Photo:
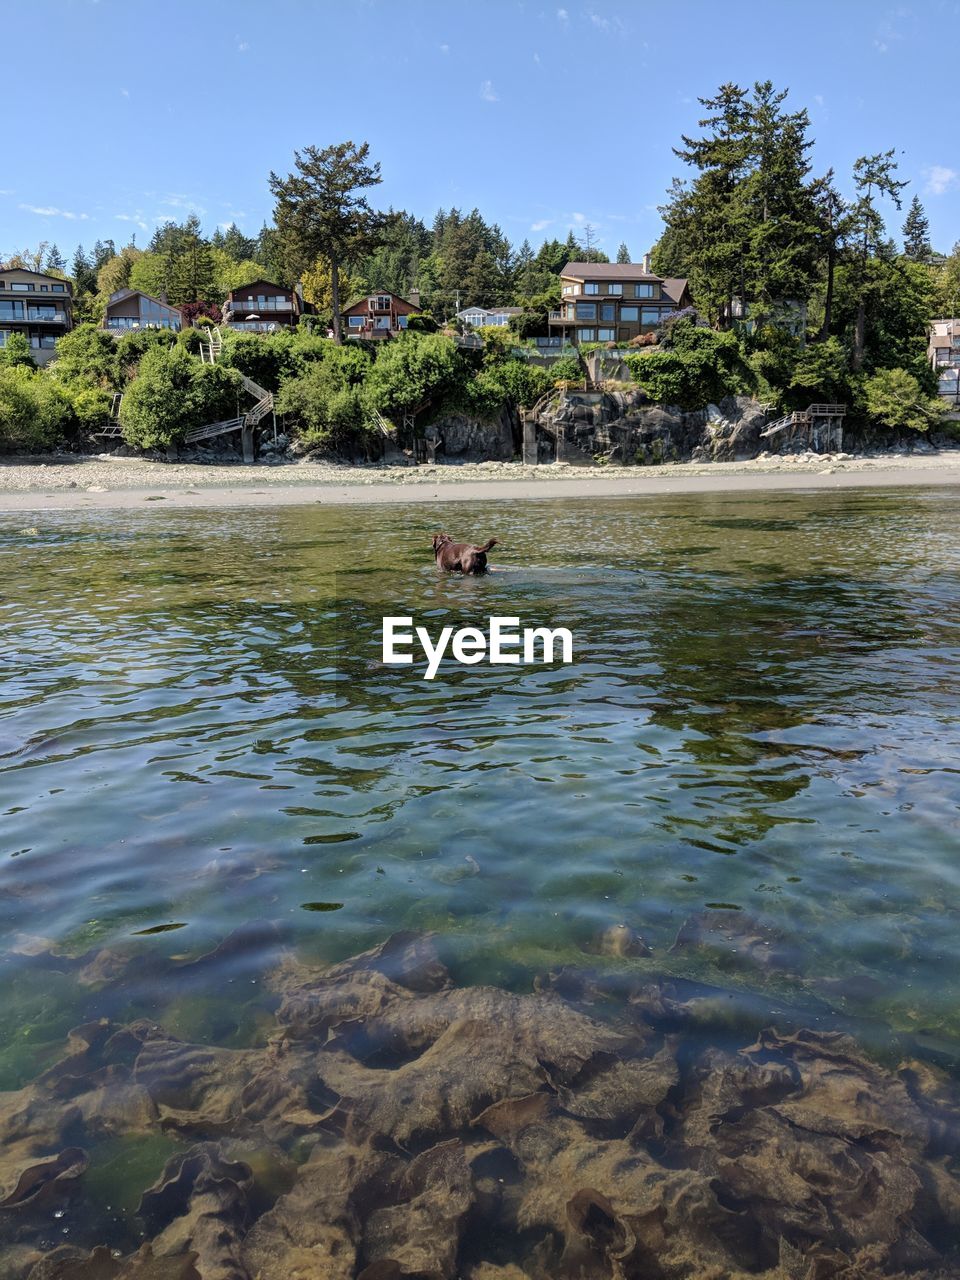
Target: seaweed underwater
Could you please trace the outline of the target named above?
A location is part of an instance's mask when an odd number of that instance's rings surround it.
[[[544,974],[528,993],[454,985],[431,936],[400,932],[372,950],[320,970],[286,954],[266,977],[276,1013],[263,1047],[233,1048],[186,1042],[146,1019],[123,1023],[104,1017],[73,1029],[60,1059],[25,1087],[0,1094],[0,1275],[11,1280],[550,1280],[708,1279],[817,1280],[960,1275],[960,1087],[945,1071],[917,1058],[881,1065],[842,1032],[772,1024],[754,1037],[697,1035],[703,997],[691,984],[649,976],[622,977],[615,1003],[607,979],[586,968]],[[127,1160],[120,1187],[96,1179],[97,1160],[124,1147],[149,1149],[154,1166]],[[94,954],[83,969],[121,984],[122,966]]]

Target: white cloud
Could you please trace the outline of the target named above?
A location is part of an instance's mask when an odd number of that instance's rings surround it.
[[[605,34],[608,34],[615,31],[619,32],[623,30],[623,25],[619,18],[610,19],[591,10],[588,14],[589,19],[593,26]]]
[[[121,96],[128,98],[130,97],[130,93],[129,89],[125,88],[121,88],[120,91]]]
[[[54,216],[72,220],[88,220],[89,215],[85,213],[79,213],[50,206],[34,206],[24,203],[20,203],[18,208],[39,216],[50,217]]]
[[[449,54],[450,48],[449,44],[443,43],[439,47],[440,52],[445,55]]]
[[[825,105],[825,97],[821,94],[814,94],[814,101],[817,106],[822,107]]]
[[[248,51],[250,47],[249,42],[242,40],[238,36],[235,37],[236,43],[236,48],[238,53],[244,53]]]
[[[132,215],[126,214],[119,214],[115,215],[115,219],[120,221],[132,223],[144,230],[148,230],[148,225],[140,213]]]
[[[531,223],[530,230],[534,232],[539,232],[551,225],[551,219],[542,219]]]
[[[540,65],[541,61],[539,53],[535,52],[533,54],[533,61],[536,65]]]
[[[954,188],[960,183],[960,172],[945,166],[934,165],[924,171],[927,179],[926,193],[937,196],[942,195]]]
[[[492,81],[486,80],[481,83],[480,90],[480,96],[482,100],[493,103],[499,101],[499,96],[495,90]]]
[[[556,17],[561,26],[565,28],[569,25],[569,12],[564,8],[558,8],[556,12]]]
[[[586,215],[580,212],[573,212],[572,216],[572,220],[579,225],[585,223],[587,220]]]

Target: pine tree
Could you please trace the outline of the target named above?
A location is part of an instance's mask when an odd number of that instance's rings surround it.
[[[96,275],[82,245],[78,245],[71,265],[71,275],[75,283],[77,293],[93,293],[96,288]]]
[[[621,242],[618,249],[616,260],[617,264],[629,264],[631,260],[628,248],[625,242]]]
[[[900,194],[907,182],[896,179],[895,148],[885,152],[858,158],[854,165],[854,181],[858,196],[851,209],[852,234],[857,246],[853,272],[858,298],[850,366],[855,371],[861,370],[864,361],[868,295],[874,275],[870,269],[871,258],[879,255],[885,242],[885,225],[875,202],[877,196],[885,196],[893,202],[898,210],[901,206]]]
[[[67,263],[56,244],[51,244],[47,250],[44,266],[45,271],[57,274],[65,273]]]
[[[372,209],[364,192],[381,182],[379,163],[368,164],[369,144],[348,141],[319,150],[312,145],[294,153],[295,170],[284,179],[271,171],[268,184],[276,201],[275,221],[283,250],[286,270],[293,278],[322,256],[330,263],[332,312],[335,341],[341,342],[340,269],[362,260],[376,246],[385,218]]]
[[[904,255],[914,261],[923,261],[933,252],[929,238],[929,223],[919,197],[914,194],[902,231],[904,242]]]

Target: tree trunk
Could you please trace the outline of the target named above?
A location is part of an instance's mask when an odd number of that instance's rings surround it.
[[[824,306],[824,316],[818,339],[825,342],[830,337],[830,328],[832,321],[832,310],[834,290],[836,255],[836,245],[832,242],[828,250],[827,267],[827,279]]]
[[[854,334],[854,342],[851,360],[851,368],[855,371],[859,371],[863,366],[865,342],[866,304],[865,296],[861,294],[857,309]]]
[[[342,341],[339,278],[339,264],[336,256],[331,255],[330,259],[331,275],[331,295],[333,318],[334,341],[339,345]]]

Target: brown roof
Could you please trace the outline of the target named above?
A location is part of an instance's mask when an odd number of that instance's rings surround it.
[[[662,278],[662,294],[678,303],[689,283],[686,278]]]
[[[660,277],[644,268],[643,264],[629,263],[596,263],[570,262],[561,271],[561,276],[571,276],[577,279],[591,278],[598,280],[660,280]]]

